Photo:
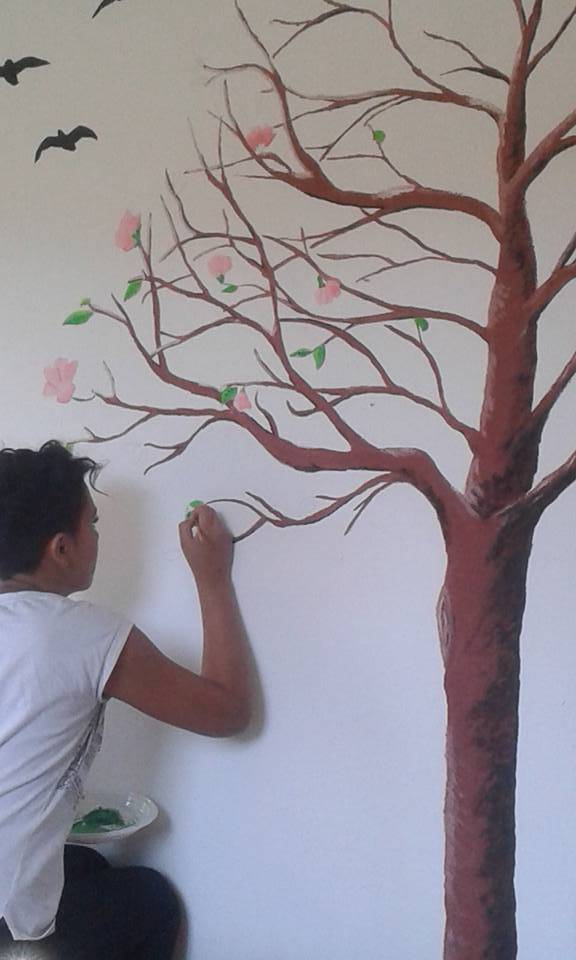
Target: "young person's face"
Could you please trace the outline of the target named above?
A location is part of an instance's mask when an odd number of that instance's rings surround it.
[[[78,527],[72,538],[72,555],[73,563],[71,574],[74,584],[71,592],[88,589],[91,585],[95,570],[98,553],[98,535],[96,524],[98,519],[97,510],[91,495],[87,488]]]

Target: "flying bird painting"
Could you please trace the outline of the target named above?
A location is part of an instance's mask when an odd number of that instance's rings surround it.
[[[0,78],[4,79],[11,85],[16,86],[19,82],[18,75],[24,70],[29,68],[38,67],[49,64],[49,61],[33,57],[25,57],[15,61],[7,59],[4,64],[0,66]]]
[[[104,8],[108,6],[117,1],[118,0],[101,0],[101,2],[92,16],[92,18],[96,17]]]
[[[35,156],[35,164],[43,152],[51,147],[56,147],[70,151],[75,151],[78,141],[85,138],[99,139],[96,134],[90,127],[79,125],[66,134],[63,130],[59,129],[57,135],[47,137],[42,141],[37,150]]]

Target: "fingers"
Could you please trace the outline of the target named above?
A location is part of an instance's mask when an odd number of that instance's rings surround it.
[[[192,536],[197,536],[201,539],[210,535],[217,523],[218,519],[216,512],[210,507],[205,505],[201,505],[194,509],[189,519],[191,527]]]
[[[195,508],[184,521],[179,524],[179,529],[181,542],[191,539],[199,538],[200,540],[217,535],[219,531],[223,532],[227,532],[225,526],[214,509],[206,505],[202,504]]]

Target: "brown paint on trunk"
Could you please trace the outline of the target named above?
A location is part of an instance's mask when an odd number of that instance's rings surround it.
[[[438,621],[444,663],[447,710],[445,830],[445,892],[446,920],[444,960],[513,960],[517,954],[514,887],[515,823],[514,817],[520,664],[519,642],[526,595],[526,578],[534,525],[468,516],[453,529],[446,576],[438,607]]]
[[[537,367],[537,324],[528,317],[526,305],[534,291],[536,283],[536,261],[524,199],[508,194],[507,187],[502,187],[501,199],[504,236],[487,318],[488,360],[483,403],[480,420],[480,440],[470,470],[465,493],[475,510],[486,517],[512,503],[531,487],[538,462],[538,443],[531,427],[535,375]]]

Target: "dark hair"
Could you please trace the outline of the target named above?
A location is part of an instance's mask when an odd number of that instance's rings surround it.
[[[45,442],[39,450],[7,448],[0,450],[0,579],[7,579],[16,574],[33,572],[40,564],[45,547],[54,535],[61,532],[74,534],[77,530],[86,495],[85,478],[87,474],[91,487],[100,467],[90,458],[75,458],[67,448],[56,440]]]

